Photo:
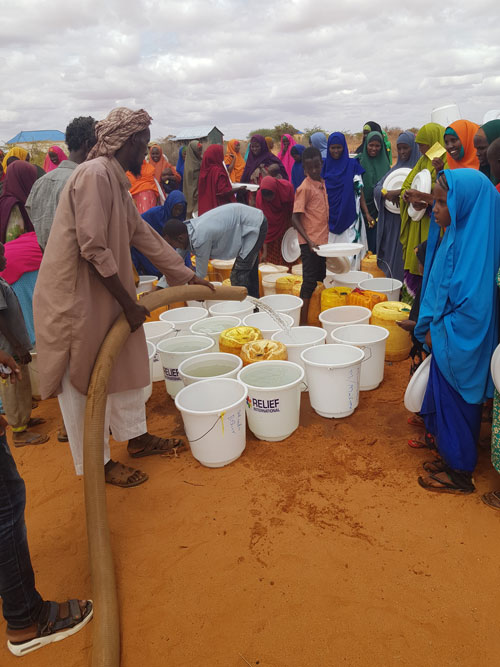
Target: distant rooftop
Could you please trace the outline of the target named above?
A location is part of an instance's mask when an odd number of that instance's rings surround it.
[[[5,143],[10,144],[23,143],[44,142],[61,142],[65,141],[65,135],[63,132],[56,130],[41,130],[37,131],[22,131]]]
[[[203,126],[201,127],[194,127],[188,128],[181,130],[177,136],[173,137],[172,141],[184,141],[198,139],[207,137],[214,129],[218,130],[222,135],[223,133],[215,126]]]

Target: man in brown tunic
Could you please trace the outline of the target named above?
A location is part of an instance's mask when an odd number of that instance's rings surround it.
[[[104,435],[106,482],[120,486],[136,486],[148,478],[146,474],[111,460],[109,454],[109,427],[117,441],[128,440],[128,452],[133,457],[164,453],[181,443],[177,440],[162,439],[147,433],[143,389],[150,382],[146,343],[142,324],[149,312],[137,302],[130,251],[131,244],[137,248],[166,275],[169,285],[209,283],[197,278],[180,257],[140,216],[128,192],[130,184],[125,171],[139,174],[150,137],[150,116],[143,110],[133,111],[121,107],[112,111],[105,120],[96,125],[97,142],[85,163],[77,167],[61,195],[39,274],[34,296],[34,313],[42,399],[58,394],[77,474],[83,474],[83,435],[85,402],[92,369],[102,342],[118,315],[123,311],[132,331],[113,368],[108,388],[107,416]]]

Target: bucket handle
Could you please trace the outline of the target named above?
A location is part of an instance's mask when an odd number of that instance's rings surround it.
[[[371,359],[372,357],[372,352],[371,348],[360,348],[364,353],[364,357],[361,363],[363,363]],[[369,351],[369,356],[367,356],[367,352]]]
[[[207,435],[215,428],[219,421],[220,420],[222,421],[225,414],[225,412],[222,412],[218,417],[215,423],[201,436],[195,439],[189,439],[190,444],[191,443],[196,442],[202,439]]]

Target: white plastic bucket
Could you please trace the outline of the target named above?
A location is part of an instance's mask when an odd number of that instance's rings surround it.
[[[338,286],[348,287],[354,289],[358,286],[359,282],[363,280],[373,278],[373,275],[367,272],[361,271],[350,271],[343,274],[328,274],[323,282],[326,289],[327,288]]]
[[[236,379],[239,372],[244,364],[241,358],[233,354],[217,352],[213,352],[191,357],[181,362],[179,366],[179,374],[183,382],[184,386],[211,378],[220,377]]]
[[[226,316],[227,315],[233,316],[242,319],[253,311],[255,306],[252,303],[245,299],[244,301],[222,301],[210,307],[209,312],[212,317],[222,315]]]
[[[267,296],[276,294],[276,283],[277,279],[281,277],[287,276],[290,274],[287,272],[272,272],[262,277],[262,287],[263,295]]]
[[[183,383],[179,374],[178,368],[181,362],[193,356],[212,351],[215,344],[212,338],[204,336],[197,336],[189,335],[164,340],[157,343],[157,350],[160,356],[163,369],[166,388],[169,395],[173,398],[182,389]]]
[[[270,339],[274,333],[283,330],[279,325],[268,313],[262,312],[258,312],[246,316],[243,321],[243,325],[246,326],[254,327],[260,330],[264,339]],[[285,313],[280,313],[279,316],[290,328],[294,325],[294,319]]]
[[[302,276],[303,274],[303,266],[301,262],[300,264],[293,265],[291,271],[292,275]]]
[[[147,292],[151,292],[153,289],[153,283],[158,280],[158,276],[148,275],[139,276],[139,283],[136,287],[136,293],[139,294]]]
[[[211,317],[198,321],[191,325],[190,330],[191,334],[207,336],[213,339],[215,343],[214,352],[219,352],[219,343],[220,333],[226,329],[240,326],[242,322],[240,318],[229,315]]]
[[[303,305],[303,300],[299,297],[288,294],[275,294],[273,295],[265,296],[260,298],[259,301],[272,308],[275,312],[288,314],[294,319],[294,326],[298,326],[300,321],[300,312]]]
[[[310,347],[324,344],[327,334],[326,330],[320,327],[308,326],[301,326],[297,327],[292,327],[290,333],[282,330],[277,332],[272,335],[272,340],[281,342],[286,345],[288,357],[288,360],[301,366],[305,371],[305,383],[307,383],[307,370],[301,358],[301,352]],[[307,391],[307,386],[303,382],[302,387],[302,391]]]
[[[172,309],[160,314],[160,321],[171,322],[174,324],[174,336],[185,336],[190,335],[189,327],[195,322],[208,317],[209,313],[204,307],[200,306],[192,307],[182,307]]]
[[[269,441],[281,441],[290,436],[299,426],[301,386],[305,372],[302,367],[292,362],[275,360],[258,362],[251,364],[240,371],[237,378],[247,387],[248,394],[246,402],[246,409],[249,428],[258,439]]]
[[[360,384],[360,391],[366,391],[374,389],[382,382],[384,375],[384,367],[386,340],[389,335],[388,330],[379,326],[367,324],[361,325],[350,325],[337,328],[331,335],[331,340],[335,343],[353,345],[359,348],[365,352],[365,360],[361,363]]]
[[[360,306],[337,306],[339,307],[330,308],[320,313],[319,319],[323,327],[329,336],[336,328],[350,324],[368,324],[371,316],[370,309]]]
[[[175,404],[182,416],[185,430],[193,456],[203,465],[209,467],[221,467],[229,464],[239,458],[246,446],[246,426],[245,415],[246,387],[236,379],[215,378],[194,383],[182,389],[175,398]]]
[[[150,384],[144,388],[144,401],[147,402],[152,395],[153,383],[153,367],[154,359],[156,352],[156,348],[154,344],[149,341],[146,341],[147,345],[148,353],[149,366],[150,376]]]
[[[398,279],[377,277],[360,281],[358,285],[360,289],[378,292],[387,295],[387,301],[399,301],[402,282]]]
[[[146,322],[143,324],[146,340],[155,345],[162,340],[175,335],[174,330],[175,328],[173,322],[156,321],[151,322]],[[164,378],[163,370],[159,355],[159,354],[156,350],[153,361],[153,382],[163,380]]]
[[[462,118],[458,105],[454,103],[444,105],[433,109],[431,113],[431,122],[439,124],[446,128],[448,126],[453,122]]]
[[[321,416],[329,418],[342,418],[351,415],[359,404],[359,386],[361,363],[365,355],[363,351],[351,345],[327,344],[309,348],[300,354],[307,370],[310,402],[314,410]]]

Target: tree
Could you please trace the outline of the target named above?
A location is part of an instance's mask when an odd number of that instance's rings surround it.
[[[327,137],[329,136],[329,132],[318,126],[314,126],[311,128],[306,128],[304,131],[305,144],[307,144],[309,139],[311,135],[317,132],[322,132]]]
[[[282,135],[286,134],[293,135],[298,133],[298,129],[289,123],[284,122],[279,124],[274,127],[274,132],[273,139],[280,140]]]
[[[275,139],[274,132],[274,130],[269,128],[264,128],[255,130],[249,132],[248,137],[249,140],[253,135],[258,134],[264,136],[272,136],[274,140]]]

